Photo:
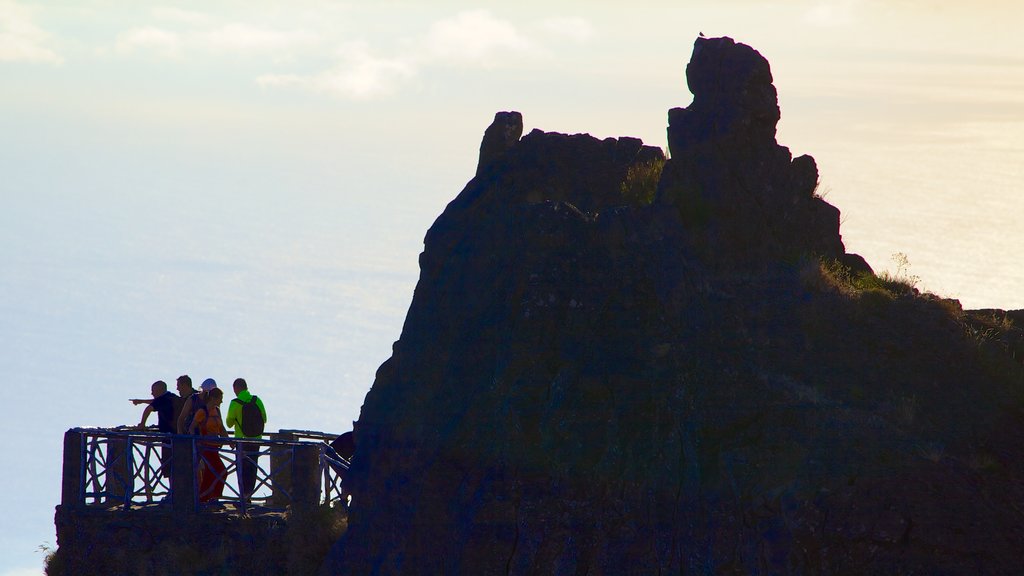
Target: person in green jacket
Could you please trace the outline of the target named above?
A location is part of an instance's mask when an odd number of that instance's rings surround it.
[[[236,398],[231,401],[226,418],[226,426],[234,429],[234,437],[240,439],[260,439],[267,419],[266,411],[261,399],[248,391],[247,382],[242,378],[236,378],[233,383],[233,388]],[[251,498],[256,486],[260,445],[255,443],[244,443],[239,443],[242,455],[239,471],[239,483],[242,493],[242,498],[247,501]],[[256,412],[246,405],[255,404],[262,418],[262,422],[250,422],[244,420],[248,417],[255,419]]]

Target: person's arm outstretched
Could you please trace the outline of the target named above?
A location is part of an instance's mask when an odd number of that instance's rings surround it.
[[[148,405],[145,409],[143,413],[139,424],[138,425],[139,428],[145,428],[148,418],[153,411],[152,405]]]

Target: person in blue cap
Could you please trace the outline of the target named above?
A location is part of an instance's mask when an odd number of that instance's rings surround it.
[[[177,425],[177,430],[178,434],[188,434],[197,411],[204,407],[210,391],[217,388],[216,380],[208,377],[201,385],[200,392],[192,394],[184,403],[178,418]]]

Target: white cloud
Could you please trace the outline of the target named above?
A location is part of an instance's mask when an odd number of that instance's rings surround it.
[[[0,61],[15,62],[36,62],[58,64],[63,63],[63,58],[49,46],[52,36],[34,24],[30,9],[9,0],[0,0]]]
[[[152,52],[160,56],[171,58],[179,57],[183,49],[183,40],[179,34],[164,29],[153,27],[143,27],[129,30],[118,35],[114,49],[119,53],[126,54],[140,52]]]
[[[542,30],[550,35],[566,38],[579,43],[583,43],[592,39],[595,35],[595,31],[592,25],[588,20],[578,17],[562,17],[560,18],[551,18],[541,21],[538,26]]]
[[[286,31],[258,27],[238,22],[213,27],[179,30],[172,27],[147,26],[130,29],[118,35],[115,44],[115,52],[122,54],[151,53],[166,58],[179,58],[187,52],[226,53],[242,55],[259,55],[272,54],[276,57],[287,55],[293,50],[316,45],[319,40],[315,34],[302,30]]]
[[[399,58],[389,59],[376,57],[369,53],[367,46],[361,42],[347,46],[339,50],[339,62],[336,67],[322,73],[308,76],[296,75],[265,75],[258,78],[257,83],[262,86],[275,87],[297,87],[358,99],[366,99],[376,96],[393,93],[401,83],[416,74],[416,68],[411,61]]]
[[[300,30],[294,31],[283,31],[256,27],[242,23],[231,23],[203,33],[202,37],[203,43],[211,49],[239,53],[270,52],[280,52],[296,47],[314,45],[317,41],[317,36],[310,32]]]
[[[382,50],[365,42],[349,42],[336,52],[333,63],[328,63],[322,71],[309,73],[271,73],[256,77],[256,84],[265,87],[288,87],[335,94],[343,97],[361,99],[394,93],[424,70],[451,66],[488,68],[503,65],[513,59],[547,57],[551,54],[543,43],[564,40],[581,43],[594,36],[593,26],[583,18],[551,18],[534,22],[524,27],[497,17],[485,10],[469,10],[429,23],[419,34],[395,40],[391,50]],[[305,23],[294,29],[266,26],[235,20],[221,20],[209,14],[164,6],[151,9],[152,24],[126,30],[117,36],[113,52],[120,54],[148,54],[166,58],[179,58],[184,56],[232,54],[267,58],[275,62],[289,61],[305,55],[317,59],[330,54],[322,48],[329,34],[337,34],[337,29],[309,20],[309,14],[301,18]],[[294,18],[274,22],[297,22]]]
[[[423,49],[422,56],[430,60],[453,64],[467,64],[493,66],[501,53],[527,53],[537,51],[537,46],[531,40],[518,31],[513,24],[496,18],[481,9],[461,13],[451,18],[433,23],[422,43]]]
[[[510,22],[497,18],[484,10],[471,10],[431,23],[424,33],[401,42],[401,49],[391,56],[380,56],[365,42],[348,44],[337,53],[337,63],[328,70],[313,75],[271,74],[260,76],[256,82],[263,87],[296,87],[350,98],[363,99],[395,93],[407,82],[418,75],[425,69],[449,66],[472,67],[495,67],[514,57],[535,57],[546,53],[538,36],[567,38],[577,42],[584,42],[593,36],[593,28],[586,20],[579,18],[560,18],[543,20],[529,27],[533,35],[526,34]]]
[[[161,6],[153,9],[153,15],[158,19],[163,21],[194,26],[201,26],[209,23],[211,19],[208,15],[198,12],[185,10],[175,7]]]

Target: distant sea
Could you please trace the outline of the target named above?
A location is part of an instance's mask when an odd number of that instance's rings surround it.
[[[841,231],[847,250],[862,254],[877,271],[898,272],[891,256],[903,253],[910,265],[902,272],[919,278],[918,289],[960,300],[965,308],[1024,309],[1024,122],[989,122],[897,132],[884,125],[866,126],[838,133],[822,132],[806,139],[807,151],[818,160],[822,191],[827,201],[841,209]]]
[[[0,373],[3,377],[0,458],[8,472],[0,476],[5,519],[0,525],[0,576],[40,574],[43,556],[39,546],[55,547],[53,513],[60,497],[63,432],[72,427],[136,424],[143,413],[127,399],[147,397],[150,383],[189,373],[196,384],[211,376],[228,392],[233,378],[244,377],[267,405],[270,429],[292,428],[341,433],[351,428],[378,366],[390,356],[392,342],[398,338],[418,274],[417,258],[427,226],[444,207],[443,200],[426,207],[422,198],[398,199],[393,196],[406,188],[393,182],[358,183],[358,175],[334,188],[298,189],[270,182],[243,190],[214,181],[147,181],[147,167],[97,166],[68,174],[37,174],[5,184],[4,207],[0,214],[0,337]]]

